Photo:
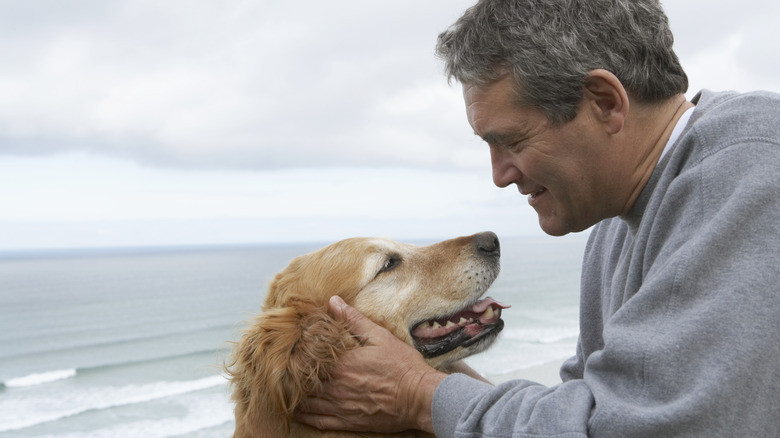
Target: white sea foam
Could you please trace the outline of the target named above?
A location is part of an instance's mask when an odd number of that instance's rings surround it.
[[[227,397],[215,397],[212,393],[206,394],[200,393],[177,397],[176,402],[185,409],[186,414],[179,417],[172,417],[155,420],[143,420],[132,422],[126,422],[89,431],[89,438],[145,437],[143,438],[162,438],[178,436],[196,437],[226,436],[225,431],[232,430],[233,415],[232,406]],[[66,433],[41,436],[37,438],[82,438],[84,433]],[[211,430],[219,426],[219,431]]]
[[[218,375],[190,381],[158,382],[140,385],[84,387],[37,397],[33,399],[21,397],[0,397],[0,432],[20,429],[68,417],[92,410],[104,409],[155,400],[188,393],[227,384],[225,377]]]
[[[476,370],[485,376],[495,376],[508,374],[549,363],[558,362],[571,356],[575,353],[578,336],[578,330],[569,326],[552,326],[548,327],[541,327],[504,330],[495,344],[487,351],[467,359],[468,363]]]
[[[39,373],[31,374],[26,376],[10,379],[4,382],[4,386],[9,388],[16,387],[21,387],[34,386],[52,382],[69,378],[76,376],[77,372],[75,369],[67,369],[65,370],[61,370]]]

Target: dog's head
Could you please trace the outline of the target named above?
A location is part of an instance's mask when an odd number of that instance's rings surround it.
[[[418,349],[432,366],[440,367],[487,348],[504,326],[500,316],[503,305],[489,298],[480,299],[497,276],[500,268],[500,247],[495,233],[486,232],[466,237],[461,237],[427,246],[417,246],[383,238],[354,238],[341,241],[295,259],[275,278],[266,300],[264,310],[280,307],[297,300],[308,300],[325,307],[331,295],[338,295],[375,322],[390,330],[395,336]]]
[[[486,349],[502,330],[501,310],[504,306],[489,298],[481,298],[498,274],[500,266],[500,249],[495,233],[486,232],[423,246],[407,244],[384,238],[354,238],[341,241],[294,259],[273,280],[260,315],[250,326],[234,350],[233,361],[228,370],[234,389],[237,425],[236,436],[286,436],[279,430],[290,430],[272,422],[289,417],[305,393],[315,392],[341,353],[358,345],[342,322],[334,320],[328,313],[329,297],[338,295],[371,319],[417,349],[433,367],[444,369],[453,362]],[[251,434],[249,429],[262,430]]]

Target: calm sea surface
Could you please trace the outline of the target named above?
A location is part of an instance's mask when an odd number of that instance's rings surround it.
[[[227,355],[227,342],[236,339],[243,323],[259,310],[269,280],[293,257],[319,248],[320,243],[268,246],[204,248],[91,250],[0,254],[0,438],[23,437],[229,437],[233,430],[232,411],[227,386],[219,368]],[[502,239],[502,272],[488,294],[513,307],[503,312],[506,325],[500,340],[491,350],[468,360],[471,365],[491,379],[572,355],[577,337],[578,282],[585,235],[562,238],[539,237]]]

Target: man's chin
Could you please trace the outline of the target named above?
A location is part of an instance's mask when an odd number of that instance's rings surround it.
[[[572,232],[578,232],[567,224],[564,224],[555,217],[551,218],[547,218],[540,214],[539,217],[539,224],[541,229],[548,235],[558,237],[566,235]]]

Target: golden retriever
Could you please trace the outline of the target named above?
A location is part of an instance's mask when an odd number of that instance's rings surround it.
[[[349,437],[378,435],[318,431],[295,422],[291,416],[306,393],[316,392],[342,353],[359,345],[343,322],[333,319],[328,312],[328,300],[333,294],[339,296],[400,339],[417,348],[430,365],[444,371],[455,361],[484,350],[494,341],[504,325],[500,317],[503,305],[490,298],[480,299],[498,275],[500,252],[498,238],[490,231],[422,247],[382,238],[353,238],[334,243],[315,252],[295,258],[273,279],[261,312],[248,327],[235,345],[226,371],[230,379],[235,404],[235,438],[258,437]],[[430,436],[412,432],[387,436]]]

